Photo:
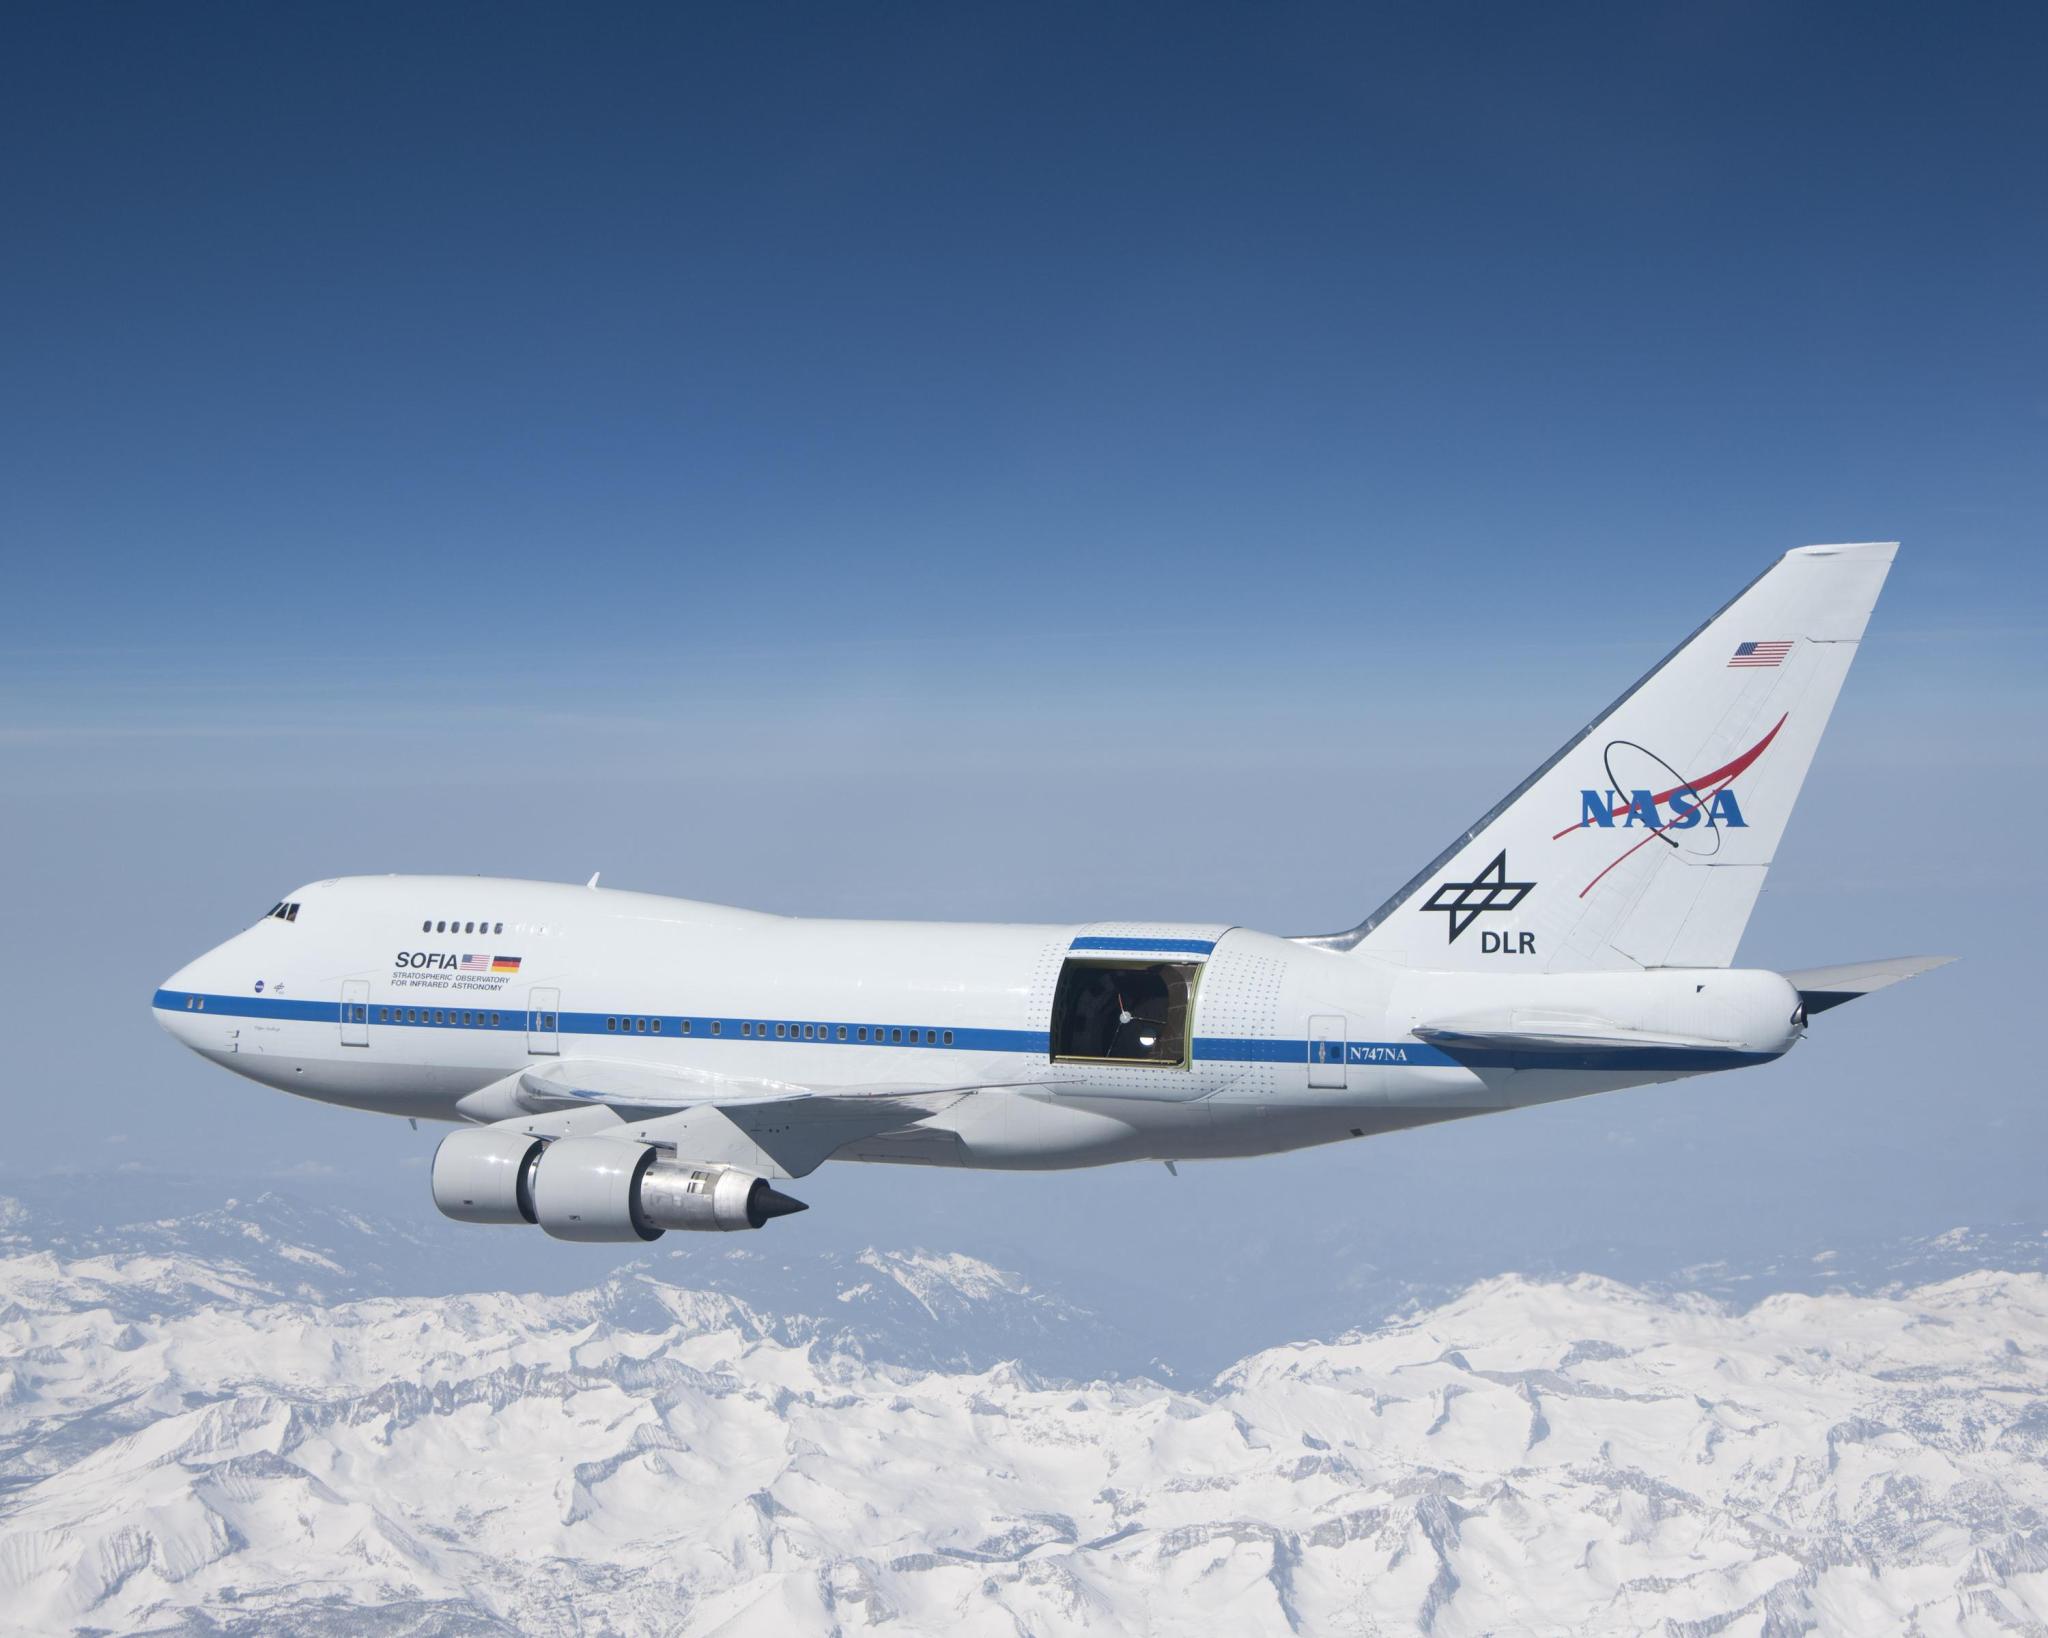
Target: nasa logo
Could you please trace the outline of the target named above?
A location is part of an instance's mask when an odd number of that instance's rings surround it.
[[[263,993],[266,984],[261,979],[254,982],[254,989],[255,993],[259,994]]]
[[[1734,833],[1751,827],[1732,784],[1763,756],[1790,718],[1786,712],[1748,749],[1706,772],[1688,779],[1671,762],[1637,742],[1620,739],[1609,741],[1602,752],[1604,788],[1580,788],[1580,816],[1553,834],[1553,842],[1592,831],[1639,832],[1621,845],[1577,893],[1583,899],[1610,873],[1653,841],[1701,860],[1719,855]]]
[[[1624,796],[1615,790],[1581,790],[1582,812],[1579,828],[1635,828],[1688,830],[1704,822],[1710,826],[1748,828],[1734,791],[1724,786],[1709,799],[1694,787],[1686,786],[1660,793],[1647,788],[1634,789]],[[1665,818],[1662,810],[1668,808],[1670,817]]]

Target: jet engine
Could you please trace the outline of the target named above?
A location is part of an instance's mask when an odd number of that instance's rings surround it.
[[[532,1189],[535,1170],[545,1145],[536,1137],[492,1128],[463,1127],[445,1137],[435,1152],[431,1176],[433,1199],[443,1214],[460,1221],[483,1223],[535,1223],[537,1219]]]
[[[735,1167],[663,1160],[657,1150],[633,1142],[599,1137],[567,1137],[548,1142],[495,1128],[464,1128],[447,1137],[435,1154],[433,1196],[442,1213],[463,1221],[536,1223],[551,1236],[572,1241],[651,1241],[667,1229],[720,1232],[759,1228],[772,1218],[808,1209],[804,1204],[775,1190],[765,1178]]]

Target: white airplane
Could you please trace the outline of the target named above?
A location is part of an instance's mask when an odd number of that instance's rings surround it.
[[[461,1221],[534,1224],[564,1240],[651,1240],[667,1229],[734,1231],[804,1207],[774,1187],[831,1159],[1013,1169],[1257,1155],[1764,1062],[1790,1051],[1815,1013],[1942,963],[1922,956],[1787,974],[1730,964],[1896,548],[1890,543],[1808,547],[1787,553],[1357,926],[1340,934],[1288,938],[1215,923],[931,924],[798,919],[590,886],[453,876],[344,877],[310,884],[166,981],[153,998],[158,1021],[193,1051],[266,1085],[371,1111],[462,1123],[436,1150],[431,1191],[442,1212]]]

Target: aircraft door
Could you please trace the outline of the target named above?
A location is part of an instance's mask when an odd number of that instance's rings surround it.
[[[368,1011],[369,983],[362,980],[349,980],[342,983],[339,1014],[340,1024],[340,1043],[344,1046],[367,1047],[369,1043],[369,1024]]]
[[[559,990],[551,987],[535,987],[530,992],[527,1025],[527,1050],[534,1055],[554,1055],[559,1053]]]
[[[1342,1015],[1316,1015],[1309,1020],[1307,1051],[1308,1063],[1308,1087],[1339,1089],[1346,1087],[1347,1021]]]

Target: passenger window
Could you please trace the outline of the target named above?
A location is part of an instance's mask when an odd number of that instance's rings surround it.
[[[618,1020],[614,1017],[607,1017],[606,1024],[608,1032],[616,1032],[618,1027]]]
[[[785,1038],[786,1034],[786,1026],[778,1022],[775,1030],[777,1038]]]
[[[504,932],[504,925],[501,921],[495,924],[495,934],[501,934]]]
[[[643,1017],[635,1020],[634,1025],[636,1031],[644,1033],[647,1029],[647,1020]]]
[[[891,1032],[891,1040],[892,1044],[900,1043],[902,1039],[902,1030],[899,1028],[892,1028]]]
[[[837,1039],[844,1042],[848,1036],[848,1031],[846,1026],[841,1025],[837,1027]]]
[[[441,921],[436,923],[436,932],[446,932],[446,921]]]
[[[662,1029],[662,1020],[657,1017],[652,1022],[652,1033],[661,1033]],[[687,1033],[687,1024],[686,1022],[684,1028]]]
[[[493,1028],[499,1027],[500,1023],[500,1014],[495,1011],[490,1014],[490,1021]]]
[[[1051,1055],[1054,1060],[1117,1061],[1183,1067],[1189,1062],[1193,994],[1200,970],[1197,963],[1113,963],[1070,959],[1062,970],[1053,1005]]]
[[[943,1044],[950,1046],[954,1044],[954,1034],[952,1030],[943,1031]]]
[[[868,1038],[868,1031],[866,1026],[860,1026],[857,1031],[857,1039],[864,1043]]]
[[[710,1027],[710,1033],[714,1036],[720,1035],[721,1031],[721,1022],[717,1020],[712,1020]]]
[[[431,920],[423,921],[422,931],[425,933],[432,931],[432,924]]]

